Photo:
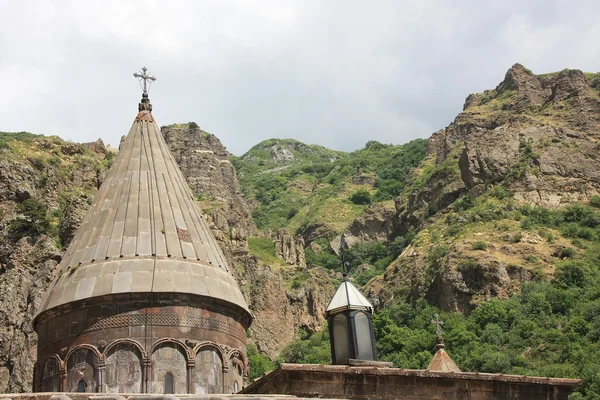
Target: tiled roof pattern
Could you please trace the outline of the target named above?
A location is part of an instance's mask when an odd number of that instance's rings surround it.
[[[247,305],[229,269],[226,259],[196,204],[192,193],[151,114],[147,111],[141,111],[132,126],[101,186],[90,209],[64,255],[59,267],[59,277],[48,292],[41,312],[68,302],[124,291],[141,292],[169,292],[192,293],[220,298],[248,310]]]

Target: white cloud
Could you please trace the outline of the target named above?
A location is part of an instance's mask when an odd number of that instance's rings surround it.
[[[467,94],[496,86],[510,66],[519,61],[539,74],[568,67],[597,71],[600,60],[595,44],[600,28],[597,17],[600,5],[593,1],[469,1],[449,3],[442,1],[403,2],[397,1],[285,1],[281,0],[197,1],[16,1],[4,1],[0,21],[0,86],[4,95],[0,99],[0,131],[20,130],[59,135],[75,141],[90,141],[100,137],[114,145],[126,133],[134,117],[140,92],[131,74],[145,64],[158,79],[150,94],[159,124],[193,121],[218,136],[236,155],[268,137],[289,137],[338,149],[353,150],[372,139],[400,144],[416,137],[425,137],[448,124],[460,109]]]

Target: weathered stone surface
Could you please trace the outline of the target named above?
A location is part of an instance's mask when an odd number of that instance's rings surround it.
[[[96,153],[104,155],[107,154],[108,150],[101,138],[99,139],[94,142],[84,143],[82,145],[92,151]]]
[[[296,265],[302,267],[306,267],[306,264],[304,250],[304,240],[300,235],[294,239],[287,231],[283,230],[278,233],[275,242],[276,256],[290,265]]]
[[[365,209],[357,219],[355,219],[345,232],[341,236],[340,240],[342,248],[348,248],[357,243],[375,241],[383,243],[389,241],[393,233],[393,226],[392,221],[395,211],[393,208],[387,208],[382,204],[377,204]]]
[[[469,195],[476,197],[489,189],[490,185],[501,185],[513,193],[516,200],[523,204],[547,207],[561,207],[574,203],[584,203],[600,192],[600,164],[597,159],[600,130],[600,95],[597,82],[589,80],[580,70],[566,70],[559,73],[537,76],[519,64],[511,68],[496,89],[468,96],[464,109],[449,126],[434,133],[428,143],[428,154],[425,163],[435,171],[428,176],[407,196],[396,198],[396,214],[393,220],[395,233],[403,236],[411,229],[425,227],[429,218],[439,212],[448,212],[462,224],[460,211],[454,210],[452,204],[462,196]],[[432,246],[410,246],[388,269],[384,277],[371,283],[367,291],[381,305],[400,299],[415,299],[425,296],[434,304],[446,310],[469,312],[478,302],[496,297],[505,298],[518,291],[522,282],[531,279],[532,275],[526,268],[516,271],[503,260],[502,249],[495,249],[497,256],[490,251],[477,255],[468,269],[460,267],[465,251],[457,247],[461,239],[438,244],[447,247],[449,255],[435,263],[435,276],[428,278],[426,272],[431,262],[426,259]],[[511,251],[525,255],[535,243],[510,242]]]
[[[255,231],[249,207],[246,201],[241,195],[234,168],[229,161],[229,153],[217,137],[198,128],[190,128],[188,124],[183,126],[176,125],[161,128],[162,133],[186,180],[193,192],[200,196],[200,200],[205,203],[215,226],[227,234],[230,228],[234,228],[249,234]]]

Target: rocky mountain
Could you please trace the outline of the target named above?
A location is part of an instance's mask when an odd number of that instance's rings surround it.
[[[8,134],[1,133],[0,138],[0,305],[0,392],[15,392],[31,390],[31,383],[36,353],[37,335],[32,331],[31,320],[47,286],[53,279],[64,247],[71,238],[85,210],[91,202],[112,155],[106,151],[101,141],[83,145],[66,142],[56,137],[43,137],[24,133]]]
[[[297,329],[303,328],[310,332],[320,329],[324,321],[324,310],[334,290],[326,273],[319,269],[307,271],[304,256],[304,244],[301,237],[290,236],[286,231],[275,234],[259,233],[253,221],[248,203],[241,193],[235,170],[230,161],[231,156],[217,137],[202,130],[194,122],[187,124],[179,124],[162,127],[162,133],[190,186],[197,196],[198,203],[206,215],[214,233],[234,269],[236,277],[253,313],[254,321],[249,332],[252,341],[263,352],[273,358],[292,339]],[[254,238],[264,246],[266,253],[276,259],[262,259],[256,255],[263,255],[249,247],[249,237]],[[300,273],[305,281],[301,288],[293,288],[287,283]],[[288,154],[295,154],[295,148],[314,150],[298,142],[291,142],[297,147],[292,147]],[[278,158],[279,148],[275,145],[274,159]]]
[[[402,235],[410,231],[420,231],[411,244],[388,269],[385,275],[371,283],[371,289],[382,304],[426,297],[433,304],[445,310],[469,311],[482,301],[497,297],[506,298],[518,291],[522,282],[531,280],[540,274],[551,277],[560,259],[561,249],[574,245],[557,225],[532,232],[525,206],[558,209],[575,204],[586,204],[600,192],[600,163],[597,158],[600,144],[600,74],[586,74],[576,70],[565,70],[555,74],[535,75],[518,63],[508,70],[504,80],[495,89],[467,96],[463,110],[449,126],[433,134],[428,143],[427,157],[412,178],[412,187],[396,200],[396,214],[393,220],[397,232]]]

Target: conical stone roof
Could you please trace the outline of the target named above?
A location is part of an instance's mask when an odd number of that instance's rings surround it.
[[[427,368],[428,371],[443,372],[462,372],[458,366],[450,357],[444,349],[444,345],[439,343],[436,347],[436,352],[429,365]]]
[[[85,218],[69,246],[59,266],[59,277],[50,287],[39,313],[71,302],[118,293],[133,292],[163,293],[168,292],[193,294],[221,299],[243,309],[249,315],[248,307],[229,269],[227,261],[196,204],[194,198],[151,113],[151,106],[145,93],[137,116]]]

